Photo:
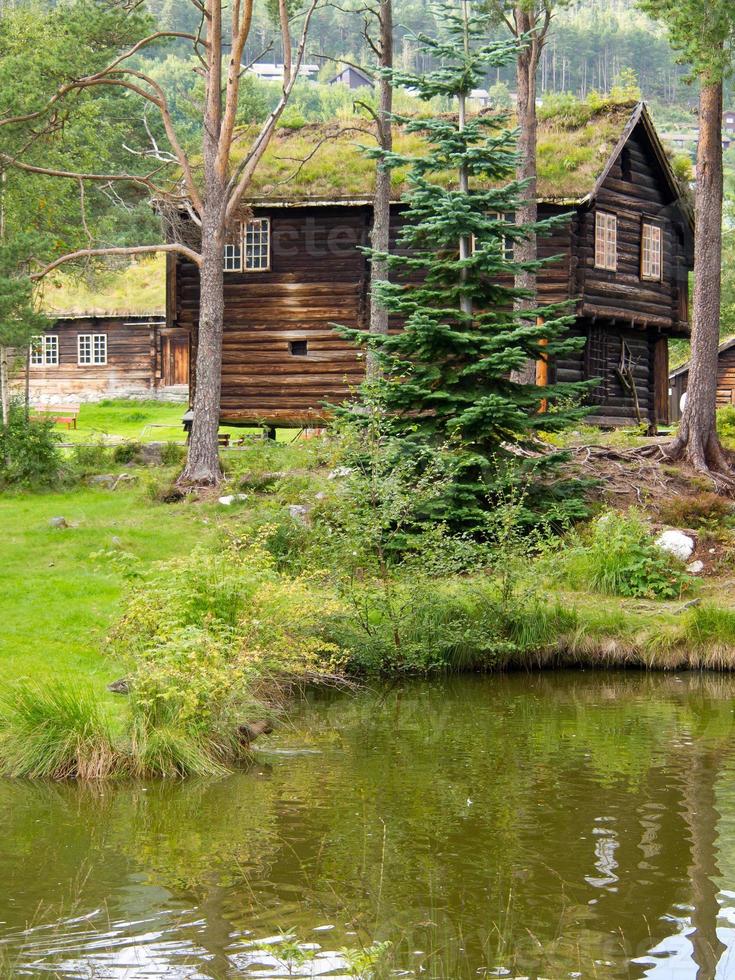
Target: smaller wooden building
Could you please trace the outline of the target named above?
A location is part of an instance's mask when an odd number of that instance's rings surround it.
[[[717,408],[729,405],[735,405],[735,338],[731,338],[721,343],[718,350],[717,393]],[[681,417],[683,409],[682,399],[688,388],[689,361],[677,368],[669,374],[669,417],[671,422],[677,422]]]
[[[142,315],[86,315],[64,316],[52,322],[45,333],[33,339],[28,356],[15,356],[13,382],[15,389],[24,388],[27,380],[31,403],[37,405],[96,401],[106,398],[160,398],[186,400],[188,393],[189,369],[189,335],[185,329],[167,327],[164,318],[156,314]]]

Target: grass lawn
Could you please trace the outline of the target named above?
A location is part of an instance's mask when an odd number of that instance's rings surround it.
[[[92,559],[94,552],[114,547],[112,537],[121,538],[118,547],[149,563],[189,551],[195,543],[213,534],[213,527],[201,521],[211,509],[188,504],[154,505],[137,489],[106,490],[83,487],[69,492],[4,495],[0,500],[0,535],[3,559],[0,570],[0,683],[25,678],[78,677],[88,679],[98,691],[121,674],[121,667],[103,656],[104,637],[120,611],[125,584],[124,576],[107,561]],[[49,519],[62,515],[71,526],[61,530],[50,526]]]
[[[183,403],[170,403],[151,400],[144,401],[130,400],[105,400],[98,403],[86,403],[81,405],[76,430],[68,430],[64,424],[55,426],[64,443],[78,442],[85,443],[100,441],[114,443],[122,441],[151,442],[186,441],[182,426],[182,418],[188,407]],[[229,432],[234,439],[248,433],[257,433],[261,430],[222,426],[219,432]],[[289,441],[297,433],[293,430],[277,430],[278,441]]]

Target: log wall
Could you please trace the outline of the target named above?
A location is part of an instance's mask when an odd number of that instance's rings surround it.
[[[186,387],[174,391],[161,388],[161,338],[162,318],[144,317],[89,317],[60,318],[45,330],[45,334],[55,334],[59,339],[59,365],[31,365],[29,371],[29,389],[31,402],[35,404],[57,404],[94,401],[109,397],[158,397],[162,395],[186,400]],[[79,334],[107,334],[107,363],[103,365],[78,365],[78,339]],[[16,391],[22,391],[25,385],[25,353],[14,358],[13,386]]]

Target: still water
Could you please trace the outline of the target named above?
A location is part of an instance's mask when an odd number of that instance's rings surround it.
[[[673,676],[579,672],[419,682],[352,695],[317,696],[293,712],[286,726],[261,744],[254,767],[221,780],[89,786],[0,782],[0,976],[9,977],[185,978],[402,976],[462,980],[473,977],[735,978],[735,678],[684,674]]]

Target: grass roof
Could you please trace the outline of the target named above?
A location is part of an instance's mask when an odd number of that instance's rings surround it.
[[[364,118],[337,122],[307,124],[295,130],[281,129],[275,134],[255,176],[252,197],[291,200],[369,198],[373,192],[375,164],[360,149],[361,145],[375,145]],[[634,102],[627,100],[619,103],[608,102],[580,113],[542,118],[539,123],[538,142],[538,165],[539,195],[546,200],[574,201],[582,198],[591,191],[621,136],[635,106]],[[394,137],[395,151],[418,156],[426,145],[419,135],[406,133],[397,127]],[[393,194],[398,199],[407,188],[405,169],[395,169],[392,174]]]
[[[42,299],[42,309],[44,313],[58,316],[68,315],[163,314],[165,306],[165,256],[161,254],[148,258],[140,259],[121,269],[97,274],[93,280],[88,282],[60,273],[48,277],[44,284]]]

